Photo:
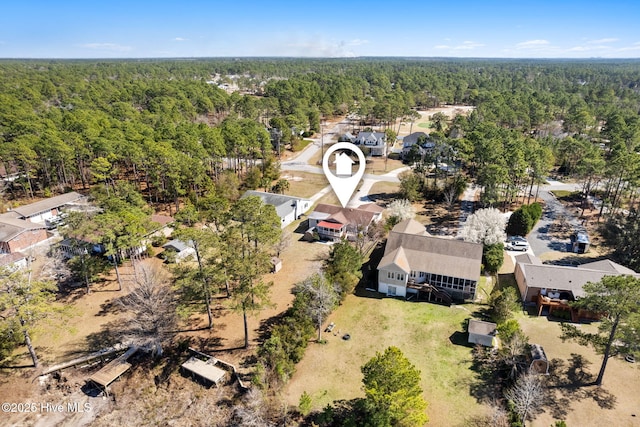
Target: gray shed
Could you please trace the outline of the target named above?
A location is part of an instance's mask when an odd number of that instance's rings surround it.
[[[474,344],[479,344],[488,347],[497,347],[496,326],[498,326],[494,323],[473,319],[469,319],[468,331],[469,335],[468,342]]]

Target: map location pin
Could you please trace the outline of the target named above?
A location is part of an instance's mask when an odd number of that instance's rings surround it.
[[[340,142],[331,146],[324,154],[322,164],[324,173],[344,209],[345,208],[364,174],[366,165],[364,155],[360,148],[353,144],[348,142]],[[358,169],[354,174],[352,170],[354,163],[353,159],[344,152],[348,150],[356,154],[359,162]],[[334,169],[330,168],[330,160],[333,160]],[[339,149],[341,151],[336,153]]]

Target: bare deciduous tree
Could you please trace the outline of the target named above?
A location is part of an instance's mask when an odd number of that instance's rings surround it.
[[[302,282],[296,285],[294,292],[302,294],[306,296],[306,311],[315,324],[318,330],[318,341],[321,341],[322,325],[328,316],[338,303],[339,295],[339,290],[327,280],[322,273],[318,273],[311,276]]]
[[[243,404],[236,406],[233,418],[234,425],[239,425],[249,427],[270,427],[274,425],[267,418],[267,406],[260,391],[256,387],[252,387],[246,394],[243,400]]]
[[[523,427],[527,418],[533,411],[543,403],[544,389],[539,376],[532,372],[527,372],[519,377],[513,386],[505,391],[505,397],[513,403],[515,410],[520,417]]]
[[[132,343],[150,348],[157,355],[162,355],[162,344],[171,338],[171,332],[175,330],[176,322],[175,299],[166,274],[159,266],[140,265],[139,273],[130,293],[126,296],[119,300],[126,313],[125,324],[123,328],[124,334]]]

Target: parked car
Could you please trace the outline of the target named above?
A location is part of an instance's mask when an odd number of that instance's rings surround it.
[[[507,240],[505,247],[507,250],[518,251],[527,251],[529,248],[529,244],[525,238],[520,236],[510,236]]]

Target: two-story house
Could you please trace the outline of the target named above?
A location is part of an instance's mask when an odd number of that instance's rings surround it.
[[[380,132],[359,132],[357,136],[354,141],[354,144],[363,146],[369,148],[371,156],[382,156],[386,155],[386,138],[384,133]]]
[[[480,275],[483,248],[481,244],[466,242],[459,240],[429,236],[423,225],[409,218],[397,224],[389,234],[386,245],[384,255],[378,266],[378,292],[393,296],[409,297],[414,296],[420,299],[421,293],[444,293],[454,299],[475,299],[477,285]]]
[[[324,204],[317,205],[315,209],[309,216],[309,229],[315,229],[321,240],[337,241],[343,238],[350,239],[354,239],[358,233],[366,231],[371,224],[380,220],[382,215],[383,208],[373,203],[369,203],[355,208],[343,208],[339,206]]]

